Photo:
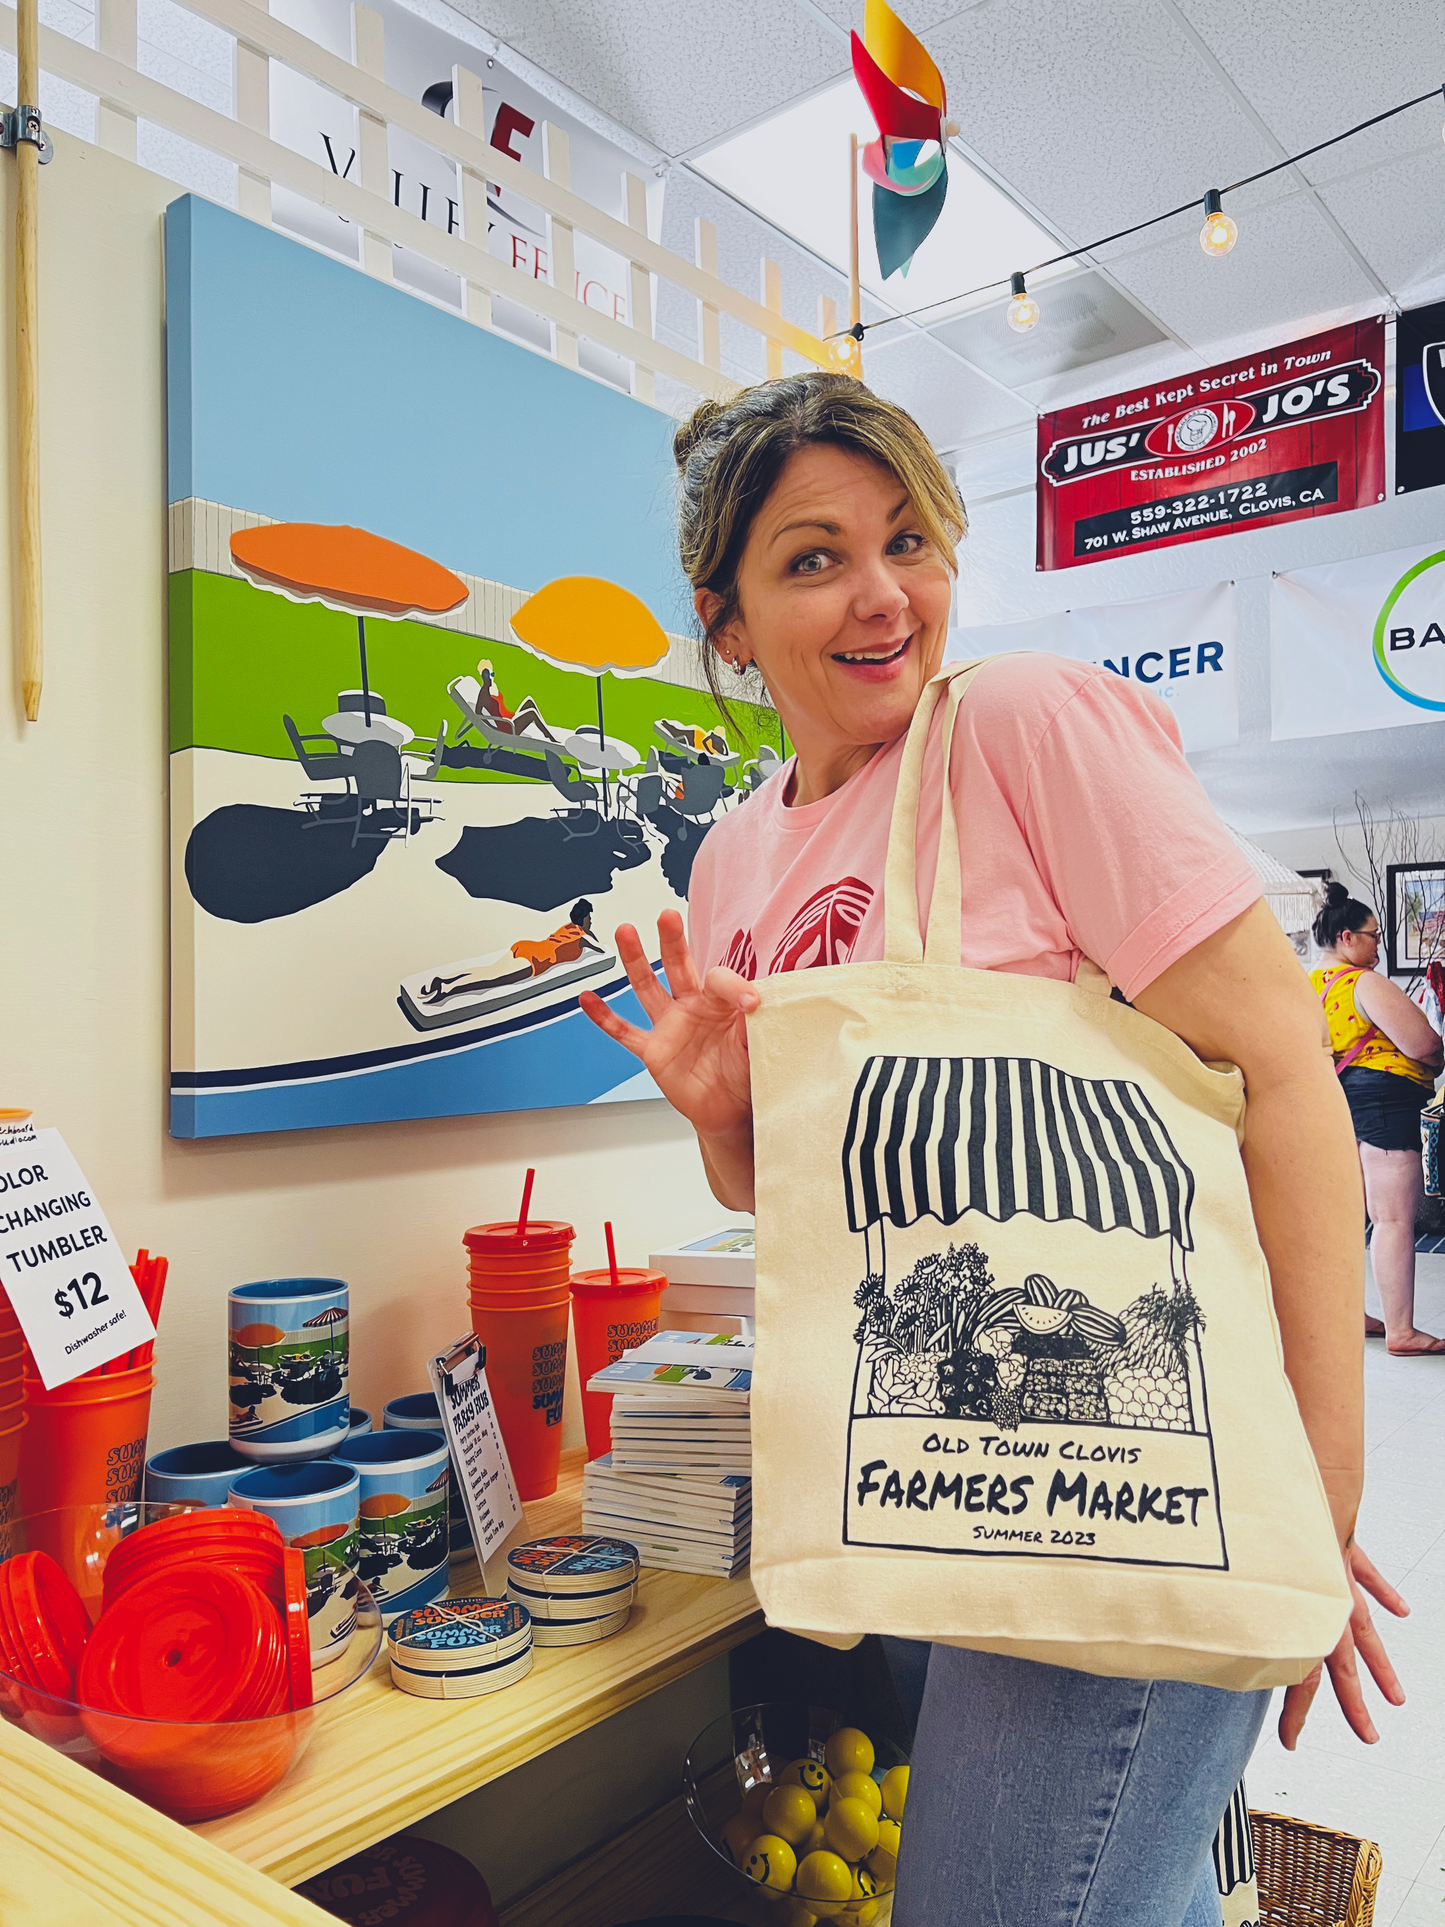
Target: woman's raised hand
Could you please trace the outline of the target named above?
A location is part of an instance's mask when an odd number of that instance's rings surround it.
[[[665,911],[658,920],[661,959],[667,981],[665,986],[649,964],[636,928],[626,924],[616,928],[617,953],[652,1028],[644,1030],[620,1018],[596,993],[582,992],[578,1001],[595,1024],[640,1060],[671,1104],[695,1127],[706,1153],[712,1140],[725,1144],[751,1143],[752,1114],[749,1065],[744,1018],[760,1002],[754,986],[731,970],[716,967],[701,979],[685,938],[683,920],[676,911]]]

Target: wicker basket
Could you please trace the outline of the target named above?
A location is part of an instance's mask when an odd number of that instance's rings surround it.
[[[1382,1855],[1376,1843],[1345,1833],[1280,1815],[1251,1810],[1250,1817],[1259,1893],[1261,1927],[1373,1927],[1375,1898],[1382,1867]]]

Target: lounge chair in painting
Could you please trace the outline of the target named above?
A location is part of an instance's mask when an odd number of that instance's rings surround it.
[[[499,713],[500,702],[491,683],[486,690],[475,676],[462,676],[448,683],[448,692],[464,720],[455,740],[460,742],[470,733],[476,733],[488,746],[527,751],[540,750],[544,745],[557,743],[559,737],[546,723],[530,697],[525,699],[515,714]],[[489,693],[497,706],[488,705]]]
[[[283,714],[282,721],[297,760],[311,781],[341,780],[349,785],[352,772],[350,758],[342,756],[340,747],[332,737],[323,732],[302,734],[289,714]]]
[[[408,842],[418,824],[435,821],[434,798],[413,797],[411,786],[411,763],[396,747],[386,742],[357,744],[347,761],[356,786],[356,807],[352,827],[352,848],[363,837],[401,838]]]
[[[654,723],[655,733],[672,749],[679,752],[690,761],[716,762],[728,766],[737,761],[737,753],[730,748],[721,727],[706,729],[698,725],[686,724],[662,717]]]
[[[596,806],[600,793],[598,785],[585,779],[560,756],[556,750],[549,748],[545,752],[546,769],[551,784],[570,807],[552,812],[562,825],[566,841],[597,834],[603,820]]]

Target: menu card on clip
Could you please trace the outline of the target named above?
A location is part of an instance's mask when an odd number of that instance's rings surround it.
[[[0,1144],[0,1281],[18,1319],[44,1387],[50,1391],[155,1338],[155,1329],[107,1220],[58,1128],[8,1135]]]
[[[466,1334],[446,1352],[428,1360],[428,1371],[450,1449],[452,1474],[458,1482],[473,1535],[478,1561],[483,1566],[524,1517],[486,1378],[484,1348],[475,1334]]]

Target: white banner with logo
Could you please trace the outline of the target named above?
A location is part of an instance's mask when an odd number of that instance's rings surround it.
[[[1276,575],[1272,579],[1270,609],[1272,736],[1277,740],[1401,726],[1445,718],[1445,548],[1423,546]]]
[[[946,657],[949,661],[1020,650],[1049,652],[1104,667],[1164,698],[1173,709],[1186,752],[1229,745],[1238,742],[1239,643],[1237,593],[1234,582],[1220,582],[1202,589],[1116,604],[1068,610],[1029,621],[950,631]]]

